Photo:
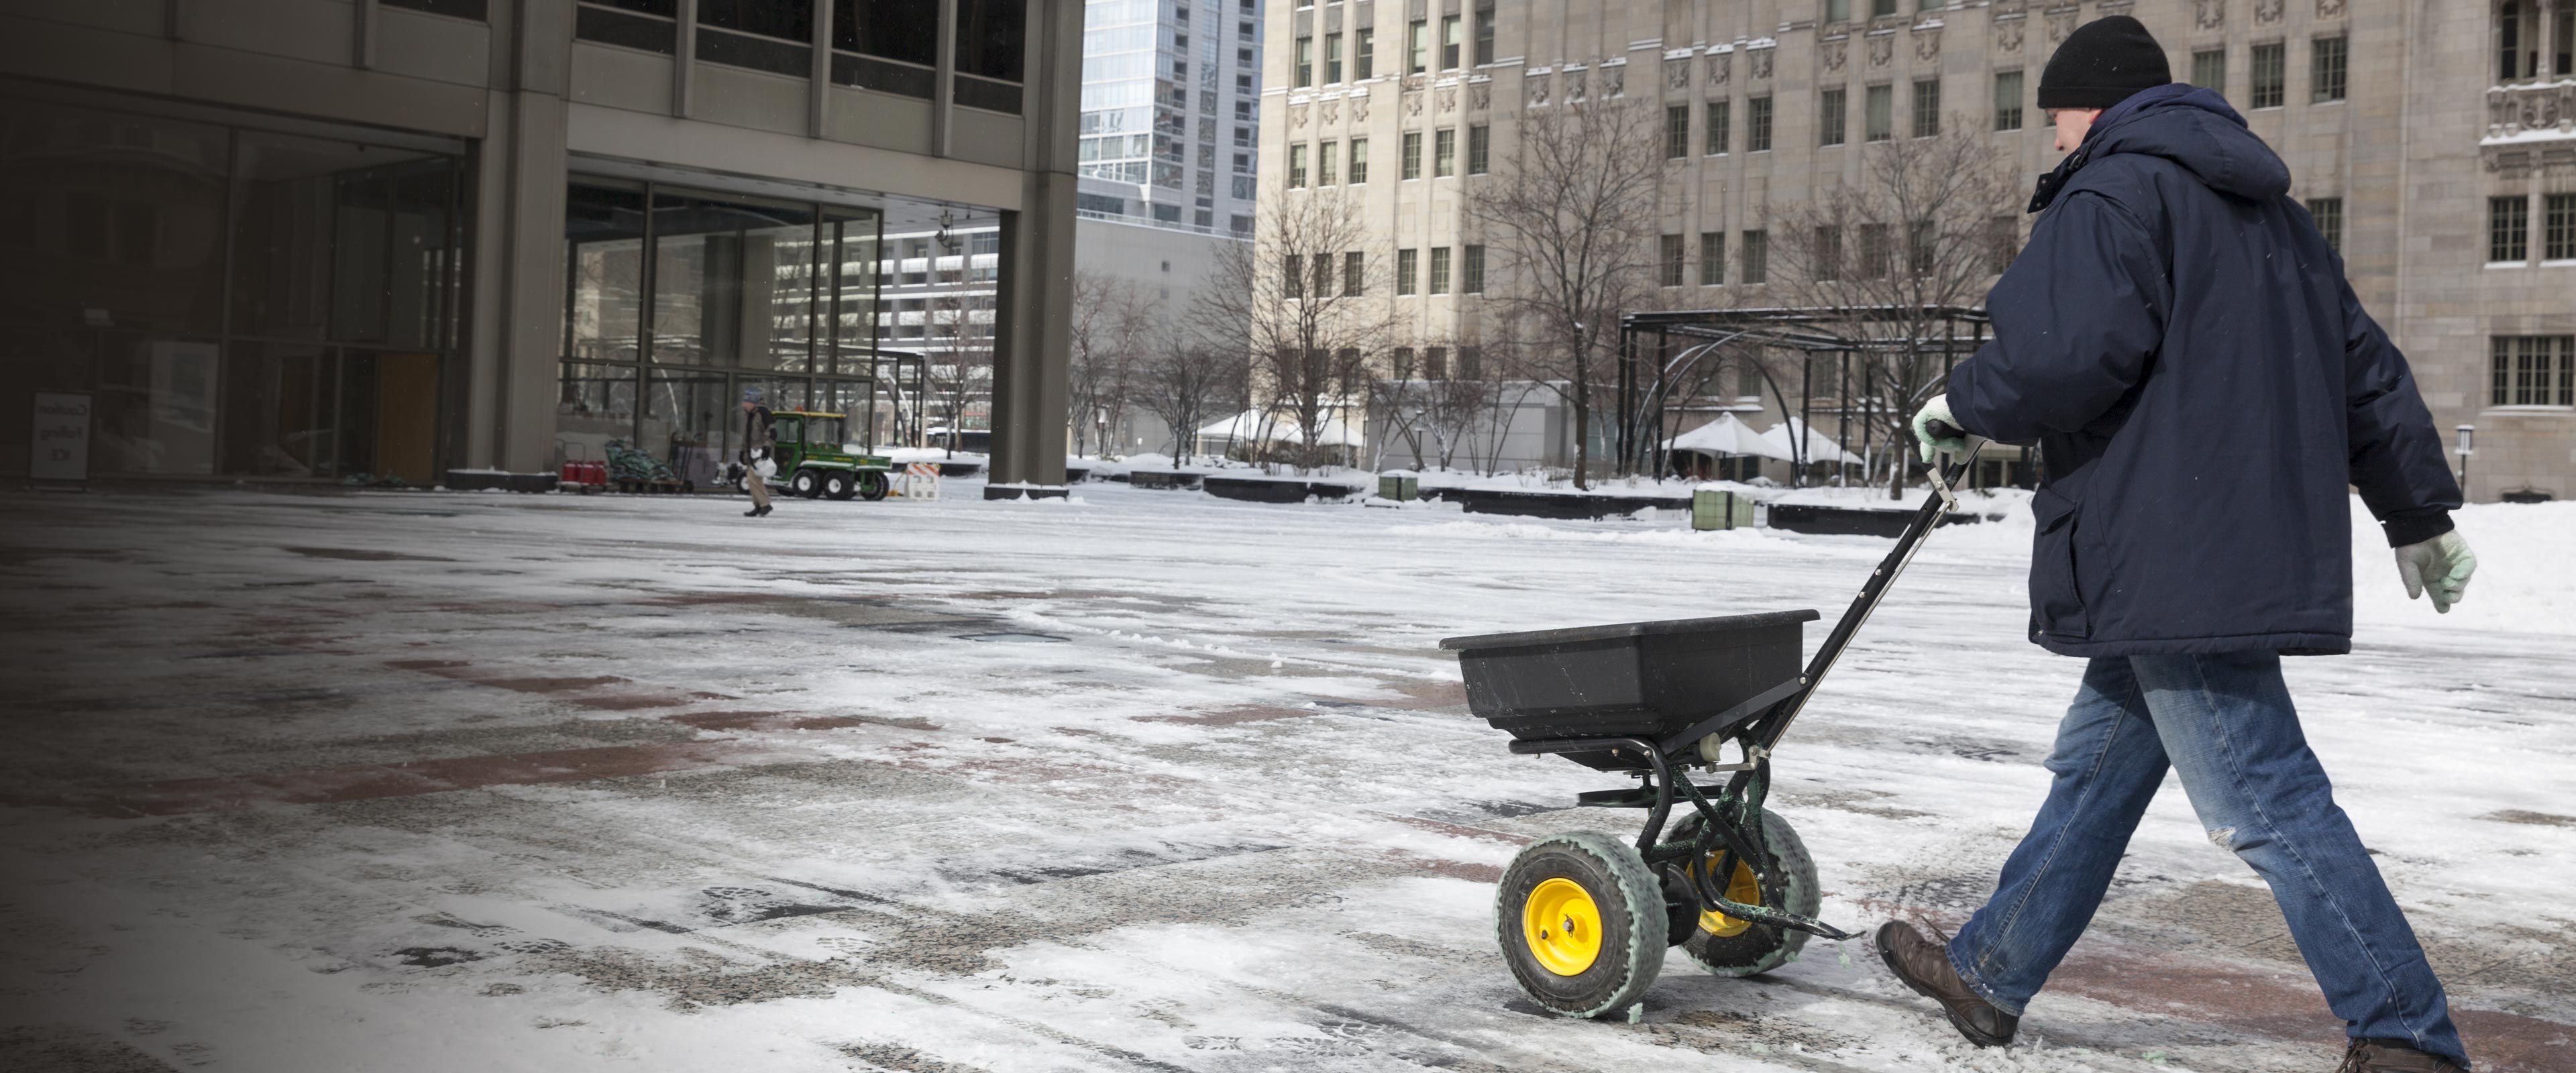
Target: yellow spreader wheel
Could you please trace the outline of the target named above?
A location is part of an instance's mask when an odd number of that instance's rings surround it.
[[[1538,964],[1559,976],[1576,976],[1593,966],[1601,952],[1601,912],[1591,896],[1580,884],[1566,878],[1552,877],[1541,882],[1524,901],[1522,916],[1523,937]]]
[[[1740,904],[1768,907],[1811,918],[1816,916],[1821,905],[1814,865],[1798,835],[1784,818],[1765,810],[1762,816],[1762,847],[1770,856],[1759,875],[1751,862],[1738,861],[1724,891],[1726,899]],[[1752,976],[1775,969],[1797,957],[1808,938],[1808,933],[1745,921],[1702,909],[1678,943],[1686,957],[1710,972],[1727,976]],[[1701,821],[1695,813],[1674,826],[1671,839],[1696,839]],[[1697,867],[1715,867],[1718,855],[1713,854]],[[1693,903],[1678,903],[1679,912],[1690,912]]]
[[[1737,861],[1734,874],[1725,888],[1726,899],[1740,904],[1758,906],[1762,905],[1762,888],[1758,877],[1747,864]],[[1737,919],[1718,912],[1702,910],[1698,918],[1699,931],[1718,937],[1732,937],[1741,934],[1752,926],[1751,922]],[[1715,862],[1713,858],[1708,864],[1713,866]]]
[[[1595,1017],[1632,1008],[1660,971],[1668,939],[1668,914],[1662,890],[1633,846],[1600,832],[1576,832],[1541,839],[1524,848],[1506,869],[1497,889],[1496,936],[1517,981],[1540,1006],[1566,1016]]]

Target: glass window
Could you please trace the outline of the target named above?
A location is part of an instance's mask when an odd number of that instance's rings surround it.
[[[1708,155],[1721,155],[1727,153],[1731,138],[1731,101],[1715,100],[1706,103],[1707,125],[1708,129],[1705,150]]]
[[[1665,155],[1668,160],[1686,157],[1689,152],[1689,107],[1685,105],[1673,105],[1666,108],[1666,138]]]
[[[598,0],[577,6],[574,36],[583,40],[665,54],[674,53],[676,46],[676,0]]]
[[[2252,67],[2249,106],[2256,109],[2278,107],[2284,104],[2286,73],[2285,44],[2278,42],[2253,45],[2251,56]]]
[[[1871,0],[1871,11],[1872,17],[1883,17],[1895,15],[1897,11],[1897,0]]]
[[[1373,51],[1374,29],[1364,27],[1354,31],[1353,76],[1354,80],[1373,78]]]
[[[1447,15],[1441,19],[1441,67],[1445,70],[1460,68],[1462,61],[1462,29],[1460,15]]]
[[[1835,281],[1843,278],[1842,250],[1842,230],[1836,226],[1820,226],[1814,228],[1810,252],[1813,278],[1819,281]]]
[[[1893,90],[1891,85],[1876,85],[1865,88],[1865,140],[1871,142],[1887,141],[1892,137],[1892,108]]]
[[[1015,83],[1023,81],[1025,0],[954,0],[956,15],[956,68],[963,73]]]
[[[1772,147],[1772,123],[1773,105],[1770,96],[1748,98],[1748,111],[1747,152],[1769,151]]]
[[[1456,128],[1441,128],[1434,133],[1434,177],[1453,177],[1456,173]]]
[[[485,20],[487,13],[487,0],[383,0],[385,6],[398,7],[478,21]]]
[[[1339,33],[1326,35],[1325,64],[1324,81],[1329,84],[1343,82],[1343,35]]]
[[[35,344],[39,324],[153,333],[214,333],[221,327],[229,135],[222,128],[0,100],[0,133],[4,133],[8,164],[0,169],[0,203],[12,207],[0,238],[8,247],[9,300],[0,304],[0,323],[14,344],[73,360],[72,339]],[[12,394],[0,422],[15,422],[27,416],[29,402]],[[72,390],[88,386],[85,371],[75,381],[51,385]]]
[[[1678,234],[1659,235],[1658,254],[1658,285],[1664,287],[1677,287],[1683,284],[1685,276],[1685,241],[1683,236]]]
[[[2343,35],[2312,40],[2312,102],[2318,102],[2345,100],[2348,41]]]
[[[2576,335],[2549,336],[2493,336],[2490,406],[2576,406]]]
[[[2306,205],[2316,226],[2329,248],[2339,252],[2342,233],[2342,199],[2338,197],[2309,198]]]
[[[1473,62],[1479,66],[1491,64],[1495,59],[1495,36],[1496,5],[1495,0],[1477,0],[1475,7],[1475,20]]]
[[[1467,173],[1471,175],[1487,174],[1489,167],[1490,143],[1490,128],[1485,125],[1473,125],[1468,128]]]
[[[1891,268],[1892,250],[1890,227],[1884,223],[1862,223],[1857,230],[1858,249],[1857,277],[1863,279],[1878,279],[1887,276]]]
[[[819,333],[817,371],[865,375],[873,373],[875,327],[880,306],[881,219],[868,210],[830,207],[824,209],[821,240],[825,245],[825,261],[816,310],[826,317],[827,329]],[[997,232],[978,237],[998,238]]]
[[[1363,296],[1365,288],[1365,261],[1364,254],[1358,250],[1344,253],[1343,274],[1343,291],[1346,296],[1355,297]]]
[[[811,70],[812,9],[810,0],[699,0],[698,17],[702,29],[695,38],[695,56],[705,61],[795,76],[807,76]]]
[[[1821,95],[1819,111],[1819,145],[1824,146],[1837,146],[1845,144],[1846,90],[1842,88],[1825,89]]]
[[[2224,95],[2226,87],[2226,53],[2223,47],[2197,51],[2192,54],[2192,84]]]
[[[1912,135],[1918,139],[1938,136],[1940,128],[1940,116],[1942,104],[1941,83],[1936,79],[1926,79],[1913,82],[1913,114]]]
[[[1352,138],[1349,143],[1348,181],[1352,184],[1363,184],[1367,182],[1368,158],[1368,138]]]
[[[1988,218],[1988,241],[1991,259],[1989,269],[1994,274],[2005,272],[2018,254],[2019,224],[2017,217],[2010,214],[1999,214]]]
[[[1428,293],[1435,295],[1449,294],[1453,251],[1451,247],[1443,246],[1430,249]]]
[[[1412,295],[1416,293],[1416,274],[1418,263],[1418,251],[1414,249],[1399,249],[1397,253],[1396,268],[1396,294],[1401,295]]]
[[[1308,145],[1300,143],[1288,146],[1288,172],[1286,186],[1291,189],[1303,188],[1306,184],[1308,173]]]
[[[2576,193],[2547,194],[2544,199],[2545,232],[2544,259],[2555,261],[2576,259]]]
[[[654,363],[721,366],[800,372],[810,371],[815,215],[810,206],[658,191],[652,198],[653,253],[649,357]]]
[[[834,48],[926,66],[935,65],[938,0],[835,0]]]
[[[1993,129],[1997,131],[2016,131],[2024,128],[2023,75],[2021,71],[1997,72],[1994,83],[1994,114]]]
[[[1295,39],[1294,52],[1293,88],[1305,88],[1313,85],[1314,50],[1314,39],[1310,36],[1301,36]]]
[[[2487,260],[2491,263],[2510,263],[2527,261],[2529,257],[2528,240],[2528,198],[2522,195],[2490,198],[2489,253]]]
[[[1823,20],[1828,23],[1848,21],[1851,16],[1851,0],[1825,0]]]
[[[1483,294],[1485,286],[1486,248],[1480,244],[1471,244],[1463,246],[1462,257],[1460,294]]]
[[[1743,232],[1739,255],[1740,261],[1740,276],[1745,284],[1758,284],[1767,282],[1767,232],[1762,230],[1748,230]]]
[[[1725,237],[1723,232],[1701,232],[1700,242],[1699,284],[1703,286],[1723,285],[1725,281]]]
[[[1336,185],[1340,147],[1337,142],[1327,141],[1319,144],[1316,152],[1317,175],[1316,185],[1322,186]]]
[[[326,340],[440,346],[458,254],[450,219],[456,194],[452,159],[394,148],[246,133],[240,140],[233,200],[233,334],[270,338]]]
[[[1283,258],[1281,279],[1283,297],[1293,299],[1302,298],[1305,283],[1303,256],[1298,254],[1285,254]]]
[[[1428,60],[1427,22],[1417,18],[1409,23],[1407,49],[1407,74],[1420,74],[1426,72]]]
[[[223,472],[270,477],[323,477],[332,475],[338,384],[330,349],[319,344],[237,342],[230,348],[223,374]]]
[[[568,275],[565,346],[562,357],[566,362],[588,364],[637,361],[642,347],[643,251],[645,196],[642,190],[576,184],[569,189],[566,212],[566,263]]]
[[[1422,172],[1422,142],[1421,133],[1417,131],[1409,131],[1402,135],[1400,158],[1400,178],[1406,180],[1420,179]]]

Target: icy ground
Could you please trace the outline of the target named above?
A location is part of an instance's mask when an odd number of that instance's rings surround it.
[[[955,481],[945,502],[782,502],[775,517],[746,522],[738,500],[434,494],[0,496],[7,747],[0,769],[0,1069],[137,1070],[1385,1071],[2330,1070],[2340,1040],[2259,882],[2201,834],[2177,786],[2158,800],[2097,922],[2004,1052],[1970,1050],[1855,944],[1820,943],[1767,980],[1716,980],[1673,957],[1637,1024],[1561,1021],[1522,1001],[1494,945],[1489,883],[1524,839],[1583,826],[1633,834],[1634,813],[1568,809],[1572,793],[1618,784],[1555,758],[1517,758],[1463,707],[1442,635],[1811,606],[1837,616],[1884,540],[1681,531],[1679,522],[1505,523],[1434,509],[1260,506],[1093,484],[1076,504],[984,503]],[[2444,977],[2484,1070],[2576,1069],[2576,921],[2566,894],[2576,874],[2576,504],[2465,511],[2485,567],[2455,615],[2403,600],[2385,551],[2361,533],[2359,651],[2290,665],[2310,733]],[[1820,858],[1827,919],[1855,929],[1900,912],[1953,923],[1982,896],[2045,787],[2041,758],[2079,669],[2021,641],[2026,521],[1941,530],[1782,748],[1775,802]]]

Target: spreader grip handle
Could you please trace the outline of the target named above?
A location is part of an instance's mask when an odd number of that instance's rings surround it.
[[[1945,421],[1934,419],[1927,424],[1926,430],[1933,439],[1964,439],[1968,434],[1965,430]]]

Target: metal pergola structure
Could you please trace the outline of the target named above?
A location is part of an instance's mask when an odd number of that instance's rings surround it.
[[[1630,312],[1622,315],[1616,390],[1615,456],[1625,469],[1662,475],[1667,462],[1664,446],[1673,390],[1692,381],[1692,374],[1707,356],[1731,348],[1766,348],[1796,351],[1806,358],[1833,354],[1840,359],[1837,444],[1847,443],[1850,429],[1849,359],[1856,354],[1940,357],[1944,377],[1959,358],[1973,353],[1987,339],[1991,321],[1983,307],[1873,305],[1836,307],[1774,307],[1715,310]],[[1813,361],[1801,360],[1799,426],[1812,429]],[[1875,398],[1875,364],[1863,368],[1869,398]],[[1937,328],[1937,332],[1901,330],[1906,323]],[[1807,435],[1791,436],[1802,458]],[[1864,437],[1875,421],[1875,413],[1865,415]],[[1804,482],[1803,466],[1796,466],[1795,480]]]

